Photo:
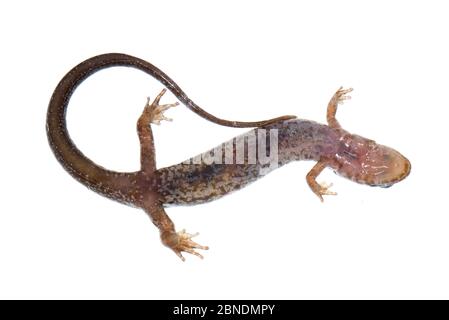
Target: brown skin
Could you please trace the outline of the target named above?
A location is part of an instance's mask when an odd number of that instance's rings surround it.
[[[259,130],[267,130],[276,129],[279,134],[279,167],[294,160],[313,160],[317,162],[307,176],[307,181],[313,192],[323,201],[323,195],[336,194],[328,190],[328,186],[317,184],[316,179],[325,167],[333,168],[337,173],[356,182],[376,186],[387,187],[405,178],[410,173],[410,162],[397,151],[356,135],[351,134],[342,129],[335,117],[338,105],[351,90],[338,90],[329,102],[327,114],[328,126],[305,120],[293,120],[292,115],[258,122],[240,122],[223,120],[210,115],[192,102],[171,79],[154,66],[137,58],[120,54],[107,54],[89,59],[74,68],[61,80],[51,99],[47,116],[47,132],[50,145],[57,159],[72,176],[84,185],[102,195],[123,203],[141,208],[148,214],[155,226],[159,229],[162,243],[171,249],[183,260],[182,251],[203,258],[195,249],[209,249],[190,240],[197,234],[189,234],[184,231],[176,232],[174,224],[163,209],[168,205],[196,204],[213,200],[241,188],[265,175],[260,169],[268,169],[258,161],[254,163],[249,160],[246,154],[241,164],[229,164],[183,163],[164,168],[156,169],[155,154],[151,123],[158,124],[163,120],[168,120],[162,113],[176,104],[159,105],[165,89],[158,95],[152,103],[148,102],[137,123],[137,129],[141,147],[141,169],[137,172],[123,173],[107,170],[96,164],[81,153],[72,142],[66,128],[65,115],[70,97],[76,87],[90,75],[99,70],[110,66],[123,65],[137,68],[146,72],[160,81],[182,102],[190,109],[208,120],[218,124],[236,127],[258,127],[249,133],[257,134]],[[266,154],[270,154],[270,146],[266,144]]]
[[[352,91],[352,88],[345,90],[341,87],[331,99],[328,105],[327,114],[327,119],[329,127],[335,129],[339,136],[338,150],[329,157],[322,156],[317,163],[312,169],[307,176],[307,181],[309,185],[314,192],[323,201],[322,195],[335,195],[336,193],[329,191],[327,186],[319,185],[315,180],[325,167],[330,167],[335,170],[338,174],[355,182],[372,186],[388,187],[402,180],[409,175],[411,168],[411,164],[408,159],[395,150],[386,146],[380,145],[374,141],[357,135],[351,134],[343,130],[336,118],[336,113],[338,104],[345,100],[351,99],[346,94]]]

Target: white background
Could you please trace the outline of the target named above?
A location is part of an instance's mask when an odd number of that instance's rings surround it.
[[[449,212],[447,204],[448,162],[447,130],[449,70],[448,11],[444,1],[314,1],[307,4],[296,1],[84,1],[42,1],[4,1],[0,5],[1,50],[0,55],[1,150],[0,259],[0,298],[306,298],[449,298]],[[210,204],[167,209],[179,229],[202,233],[196,241],[211,246],[203,261],[189,255],[185,264],[160,243],[157,231],[143,212],[102,198],[75,181],[61,168],[48,147],[45,131],[46,108],[53,89],[65,73],[83,59],[105,52],[125,52],[152,62],[174,78],[192,99],[213,115],[233,120],[256,120],[287,114],[324,122],[327,102],[339,85],[354,87],[353,99],[341,107],[337,116],[346,129],[395,148],[408,157],[413,165],[410,177],[389,189],[362,187],[325,170],[320,179],[332,183],[339,196],[327,197],[323,205],[308,188],[304,179],[313,162],[292,163],[243,190]],[[124,172],[139,169],[139,148],[135,125],[148,95],[155,96],[162,86],[139,71],[116,67],[93,75],[76,91],[68,111],[68,127],[74,141],[86,155],[107,168]],[[166,113],[175,120],[154,129],[158,166],[175,164],[244,131],[211,124],[181,106]],[[175,101],[169,94],[163,101]]]

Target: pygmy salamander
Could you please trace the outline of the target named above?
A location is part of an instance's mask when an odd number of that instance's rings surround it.
[[[352,89],[339,89],[332,97],[327,108],[327,125],[290,116],[285,116],[263,121],[251,122],[230,121],[218,118],[208,113],[195,104],[165,73],[146,61],[124,54],[111,53],[97,56],[84,61],[67,73],[56,87],[49,104],[46,125],[49,144],[59,162],[74,178],[97,193],[117,201],[144,209],[159,230],[163,244],[170,248],[183,260],[182,251],[202,257],[195,249],[209,249],[198,244],[191,239],[195,235],[182,231],[176,232],[174,224],[163,209],[167,206],[203,203],[216,199],[232,191],[237,190],[265,175],[274,169],[294,160],[312,160],[316,163],[307,175],[306,180],[311,189],[322,201],[324,195],[333,195],[328,186],[315,182],[318,175],[328,166],[338,174],[358,183],[374,186],[388,187],[402,180],[410,173],[411,163],[396,150],[378,144],[374,141],[345,131],[335,117],[338,104],[349,98],[348,94]],[[137,123],[141,151],[141,169],[136,172],[116,172],[105,169],[84,156],[71,140],[67,131],[65,115],[70,98],[77,86],[95,72],[113,66],[134,67],[147,73],[159,81],[191,110],[206,119],[218,124],[233,127],[253,127],[253,130],[185,162],[165,168],[156,169],[155,154],[151,124],[160,124],[160,120],[170,120],[162,114],[168,109],[179,104],[159,104],[166,88],[151,102],[149,98]]]

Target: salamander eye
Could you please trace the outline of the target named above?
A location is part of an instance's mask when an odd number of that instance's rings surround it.
[[[389,154],[384,154],[383,157],[383,161],[387,162],[390,161],[391,157]]]

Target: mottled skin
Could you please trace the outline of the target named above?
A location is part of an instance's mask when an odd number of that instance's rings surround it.
[[[340,88],[328,103],[327,118],[328,126],[311,121],[294,119],[291,115],[258,122],[240,122],[223,120],[209,114],[193,103],[170,78],[149,63],[134,57],[120,54],[107,54],[89,59],[72,69],[59,83],[50,101],[47,118],[47,132],[50,145],[57,159],[72,176],[87,187],[104,196],[123,203],[144,209],[159,230],[163,244],[170,248],[183,260],[182,252],[186,252],[202,257],[195,249],[209,249],[190,240],[195,234],[189,234],[184,231],[176,232],[174,224],[164,210],[165,206],[196,204],[213,200],[233,191],[237,190],[258,179],[274,169],[292,161],[311,160],[317,162],[307,175],[307,182],[314,193],[323,201],[323,195],[336,194],[328,190],[328,186],[317,183],[316,179],[325,167],[331,168],[337,173],[353,181],[374,186],[388,187],[406,177],[410,171],[410,162],[398,152],[390,148],[377,144],[373,141],[350,133],[342,129],[335,117],[338,104],[343,100],[349,98],[346,94],[351,91]],[[148,101],[137,123],[137,129],[141,147],[141,169],[137,172],[123,173],[107,170],[96,164],[81,153],[72,142],[66,128],[65,115],[70,97],[76,87],[91,74],[101,69],[116,65],[135,67],[148,73],[164,84],[182,102],[189,108],[201,116],[217,124],[235,127],[257,127],[248,133],[235,139],[251,136],[257,137],[259,133],[276,129],[278,140],[278,151],[277,166],[272,168],[267,164],[261,164],[258,153],[255,162],[245,153],[238,163],[236,154],[235,141],[231,153],[234,161],[230,164],[225,163],[225,155],[221,158],[223,163],[186,162],[157,170],[155,162],[155,155],[151,123],[159,124],[161,120],[170,120],[163,115],[164,111],[178,104],[159,105],[160,100],[164,93],[165,89],[152,102]],[[271,154],[272,148],[268,142],[264,145],[257,144],[257,148],[264,148],[267,155]]]

